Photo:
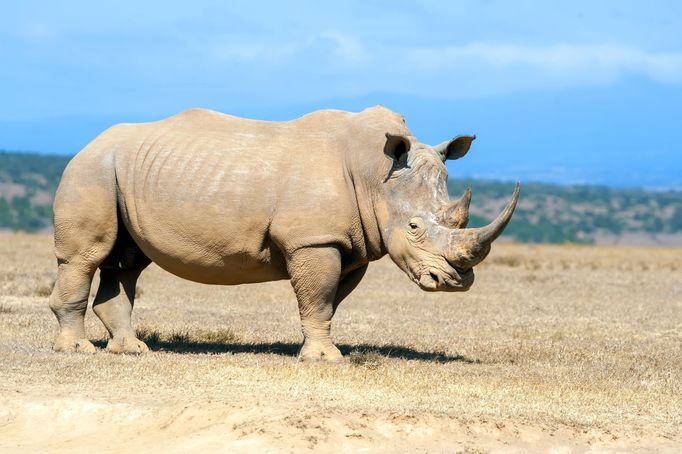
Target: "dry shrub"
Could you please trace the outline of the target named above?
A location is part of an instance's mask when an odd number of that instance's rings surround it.
[[[355,366],[360,366],[365,367],[371,370],[377,369],[381,364],[383,357],[376,352],[370,351],[365,351],[353,350],[348,356],[350,363]]]
[[[14,313],[15,311],[15,309],[9,306],[5,305],[0,305],[0,314],[5,314]]]
[[[212,330],[201,332],[199,337],[205,342],[211,343],[222,344],[226,344],[233,343],[239,341],[239,337],[233,331],[229,329],[220,329],[218,330]]]
[[[144,342],[153,350],[160,350],[180,352],[230,352],[232,345],[240,341],[239,336],[229,329],[209,330],[202,330],[194,332],[183,330],[173,330],[165,332],[152,327],[142,326],[136,330],[137,337]]]
[[[144,342],[148,344],[158,344],[161,340],[161,333],[156,329],[144,326],[136,328],[136,334],[139,339]]]
[[[167,337],[167,341],[172,344],[185,345],[192,343],[192,338],[188,331],[174,331]]]

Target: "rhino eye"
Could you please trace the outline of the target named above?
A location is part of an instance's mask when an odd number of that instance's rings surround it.
[[[411,232],[412,233],[417,233],[422,229],[424,228],[424,223],[422,219],[418,217],[416,217],[409,220],[408,226]]]

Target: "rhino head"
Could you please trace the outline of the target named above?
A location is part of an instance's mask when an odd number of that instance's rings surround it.
[[[450,200],[447,189],[447,172],[445,161],[449,159],[459,159],[467,153],[475,136],[460,136],[435,146],[430,146],[420,143],[412,136],[386,134],[385,155],[390,159],[391,167],[382,185],[382,195],[377,214],[385,248],[395,263],[422,289],[428,291],[467,291],[474,282],[473,267],[482,261],[488,255],[493,241],[500,236],[511,218],[519,196],[519,184],[517,184],[510,202],[498,217],[489,225],[479,228],[467,228],[472,191],[468,188],[459,199]]]

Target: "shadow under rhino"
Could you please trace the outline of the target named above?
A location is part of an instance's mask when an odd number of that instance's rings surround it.
[[[159,339],[153,335],[140,337],[152,351],[179,353],[202,354],[238,353],[271,354],[294,357],[298,355],[301,347],[299,343],[279,342],[263,342],[251,343],[238,341],[226,342],[201,341],[189,339],[184,335],[180,334],[168,339]],[[351,345],[339,343],[338,347],[345,356],[354,353],[371,353],[387,358],[423,361],[439,363],[446,363],[459,362],[469,364],[481,364],[480,360],[471,358],[461,355],[451,355],[441,352],[434,352],[422,351],[409,347],[397,345],[385,345],[379,346],[368,344]],[[99,348],[106,348],[107,340],[96,340],[92,343]]]

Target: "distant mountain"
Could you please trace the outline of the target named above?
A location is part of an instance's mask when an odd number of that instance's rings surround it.
[[[523,183],[520,201],[513,219],[505,232],[505,238],[521,242],[658,244],[682,246],[682,191],[650,191],[639,189],[618,189],[596,186],[565,186],[537,183]],[[54,192],[69,158],[64,156],[0,152],[0,229],[32,231],[50,230],[52,221],[51,207]],[[513,183],[479,180],[451,179],[448,189],[455,198],[468,186],[473,188],[474,195],[471,208],[471,226],[479,226],[488,222],[498,214],[511,194]]]
[[[375,93],[348,99],[333,99],[295,105],[271,106],[266,99],[255,100],[251,105],[233,105],[220,100],[213,105],[185,107],[205,107],[240,116],[276,120],[288,120],[319,108],[334,108],[356,111],[379,103],[405,115],[412,132],[425,143],[437,143],[459,134],[476,133],[478,137],[467,158],[449,163],[450,177],[500,180],[541,181],[563,184],[597,184],[617,187],[682,188],[682,91],[634,77],[612,85],[576,87],[545,92],[539,91],[455,100],[425,98],[393,93]],[[24,120],[0,120],[0,148],[73,155],[106,128],[116,123],[156,120],[178,112],[173,111],[95,116],[77,116]]]

